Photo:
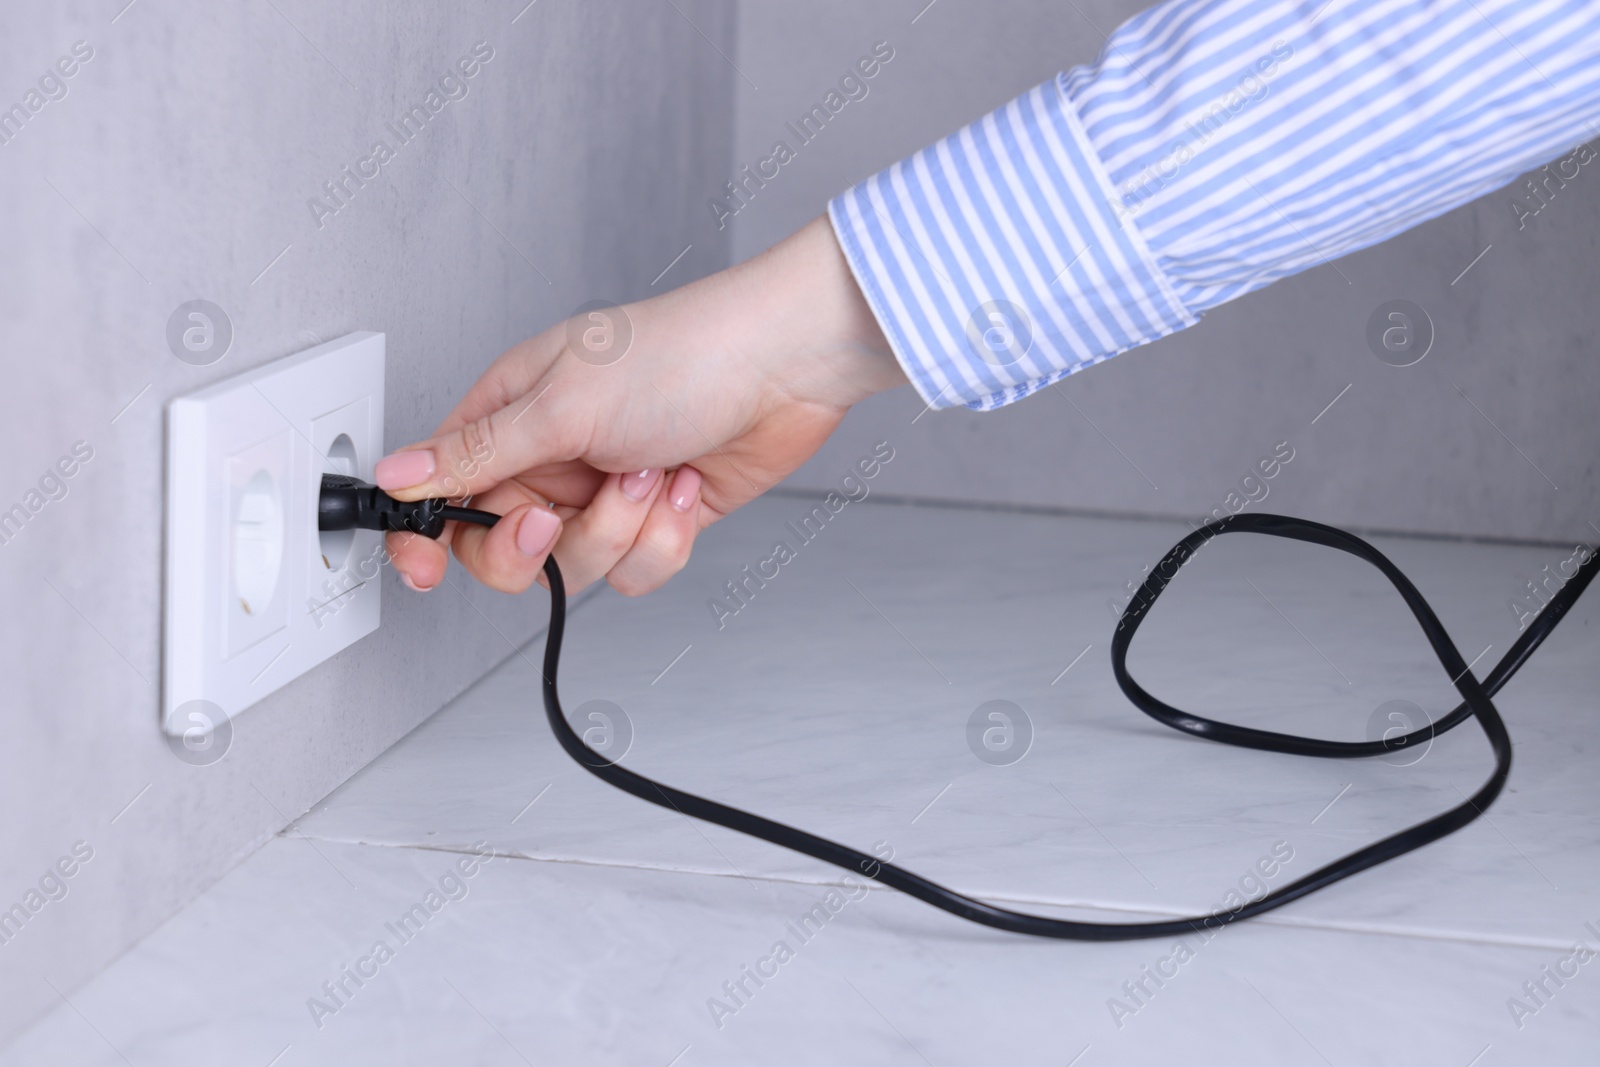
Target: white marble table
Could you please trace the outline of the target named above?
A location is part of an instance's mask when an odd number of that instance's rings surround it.
[[[885,889],[859,894],[805,939],[791,926],[837,886],[841,871],[639,802],[591,778],[557,749],[537,703],[538,640],[400,743],[12,1045],[0,1064],[358,1064],[362,1063],[811,1064],[1593,1064],[1600,1055],[1600,961],[1557,984],[1547,978],[1580,939],[1599,948],[1600,845],[1595,594],[1498,699],[1517,746],[1510,788],[1486,818],[1434,846],[1175,954],[1173,940],[1097,945],[1035,941],[973,927]],[[642,601],[601,592],[572,613],[561,686],[569,714],[598,699],[622,707],[633,732],[628,767],[861,847],[885,843],[899,862],[947,884],[1016,906],[1106,920],[1207,911],[1267,853],[1293,851],[1272,885],[1458,802],[1489,773],[1489,748],[1471,722],[1440,738],[1416,762],[1320,761],[1208,745],[1157,726],[1124,701],[1109,672],[1110,600],[1183,531],[1177,524],[853,503],[720,628],[706,601],[763,558],[813,501],[777,496],[712,530],[683,576]],[[1454,693],[1397,598],[1367,566],[1324,550],[1238,534],[1208,547],[1150,615],[1129,663],[1150,690],[1186,708],[1270,728],[1360,740],[1379,705],[1402,698],[1439,714]],[[1518,634],[1507,601],[1560,550],[1387,538],[1378,543],[1414,579],[1482,674]],[[967,721],[979,704],[1002,698],[1025,709],[1035,734],[1025,757],[1005,767],[982,763],[967,746]],[[402,941],[392,924],[447,878],[422,932]],[[476,849],[496,856],[459,883],[446,877]],[[769,979],[744,977],[765,957]]]

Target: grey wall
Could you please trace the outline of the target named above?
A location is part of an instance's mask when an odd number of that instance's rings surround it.
[[[899,451],[887,493],[1194,517],[1218,507],[1252,464],[1285,440],[1297,451],[1260,506],[1354,526],[1554,540],[1600,537],[1600,422],[1592,414],[1600,389],[1600,303],[1593,298],[1600,266],[1600,177],[1586,170],[1519,233],[1506,189],[1375,248],[1354,254],[1212,312],[1195,328],[1107,362],[1000,413],[921,413],[922,403],[906,389],[874,399],[853,413],[828,447],[790,481],[793,486],[821,486],[839,477],[865,442],[887,437]],[[806,112],[874,41],[888,40],[897,55],[854,101],[729,223],[737,258],[754,254],[821,212],[830,196],[1074,64],[1093,60],[1108,31],[1146,4],[1141,0],[898,0],[874,4],[817,0],[798,5],[741,4],[738,62],[758,86],[740,83],[735,158],[748,163],[769,154],[786,121]],[[1365,323],[1380,304],[1399,297],[1425,308],[1437,328],[1433,348],[1420,363],[1403,369],[1381,363],[1365,345]],[[1493,247],[1459,282],[1451,283],[1489,245]]]
[[[95,54],[0,152],[1,510],[19,501],[77,440],[95,456],[0,552],[4,745],[0,747],[0,907],[22,900],[50,865],[84,840],[95,854],[0,952],[0,1041],[130,945],[534,632],[537,603],[508,601],[462,580],[423,599],[387,589],[383,629],[242,716],[227,759],[205,768],[174,760],[158,731],[163,406],[170,398],[355,328],[389,334],[389,443],[423,436],[492,356],[594,297],[635,298],[692,242],[658,289],[761,250],[821,211],[828,196],[1073,63],[1091,58],[1106,31],[1137,6],[1117,0],[959,0],[741,5],[736,30],[732,0],[578,2],[320,5],[312,1],[9,3],[0,8],[0,106],[11,106],[81,39]],[[1592,537],[1600,431],[1586,406],[1600,393],[1594,291],[1600,182],[1587,173],[1520,233],[1501,193],[1396,240],[1213,312],[1201,326],[1106,364],[1000,414],[928,414],[906,389],[868,402],[793,485],[831,482],[871,439],[889,438],[899,453],[883,492],[1193,516],[1218,505],[1243,472],[1282,439],[1297,457],[1272,484],[1271,507],[1353,524],[1539,538]],[[705,203],[878,39],[898,52],[871,89],[723,231]],[[496,56],[415,142],[319,230],[305,202],[479,40]],[[1438,324],[1434,352],[1410,369],[1381,365],[1361,340],[1368,314],[1393,296],[1421,303]],[[176,305],[200,296],[222,305],[238,329],[232,352],[214,367],[189,367],[166,351],[164,325]],[[1494,247],[1459,283],[1450,282],[1488,244]]]
[[[594,297],[637,298],[688,243],[694,247],[660,285],[679,283],[726,263],[726,239],[700,214],[700,199],[726,169],[732,121],[733,7],[719,0],[594,5],[560,0],[455,4],[143,1],[8,3],[0,9],[0,105],[16,103],[80,39],[94,55],[0,152],[0,435],[0,511],[19,501],[77,440],[95,455],[0,553],[4,743],[0,743],[0,908],[16,903],[80,840],[94,855],[0,952],[0,1042],[144,934],[285,825],[535,632],[543,607],[473,587],[410,596],[387,575],[382,629],[241,716],[228,757],[206,768],[175,760],[158,732],[164,408],[168,399],[353,329],[388,333],[387,435],[391,446],[424,436],[492,357]],[[495,52],[469,89],[319,231],[305,202],[341,168],[366,154],[384,126],[480,40]],[[222,305],[238,329],[232,352],[212,367],[189,367],[166,350],[164,324],[176,305],[199,296]]]

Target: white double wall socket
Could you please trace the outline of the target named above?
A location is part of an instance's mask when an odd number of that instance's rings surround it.
[[[382,535],[374,531],[319,532],[317,517],[321,475],[340,472],[371,481],[373,465],[383,453],[385,336],[361,331],[261,367],[171,402],[168,415],[163,702],[163,728],[180,736],[196,721],[192,713],[230,718],[377,628],[379,624]]]

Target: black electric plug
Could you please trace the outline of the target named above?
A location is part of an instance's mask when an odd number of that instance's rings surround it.
[[[383,531],[407,531],[435,539],[444,531],[449,507],[445,498],[434,498],[411,502],[398,501],[376,487],[347,475],[323,474],[318,509],[318,530],[325,531],[360,529]]]

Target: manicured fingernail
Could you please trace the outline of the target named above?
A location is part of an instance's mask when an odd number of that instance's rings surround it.
[[[426,587],[420,587],[414,582],[409,574],[402,572],[401,576],[403,582],[406,586],[414,591],[421,593],[425,593],[431,590],[432,586]]]
[[[560,519],[553,511],[536,505],[525,514],[518,527],[516,537],[517,548],[525,556],[536,557],[542,554],[551,546],[560,527]]]
[[[435,459],[432,450],[421,449],[398,452],[379,460],[374,469],[374,478],[378,487],[385,490],[403,489],[425,482],[435,471]]]
[[[619,479],[619,487],[623,495],[630,500],[638,502],[646,498],[660,476],[660,469],[648,469],[624,475]]]
[[[687,511],[695,502],[703,479],[699,471],[687,466],[679,469],[674,477],[670,492],[670,500],[673,507],[680,512]]]

